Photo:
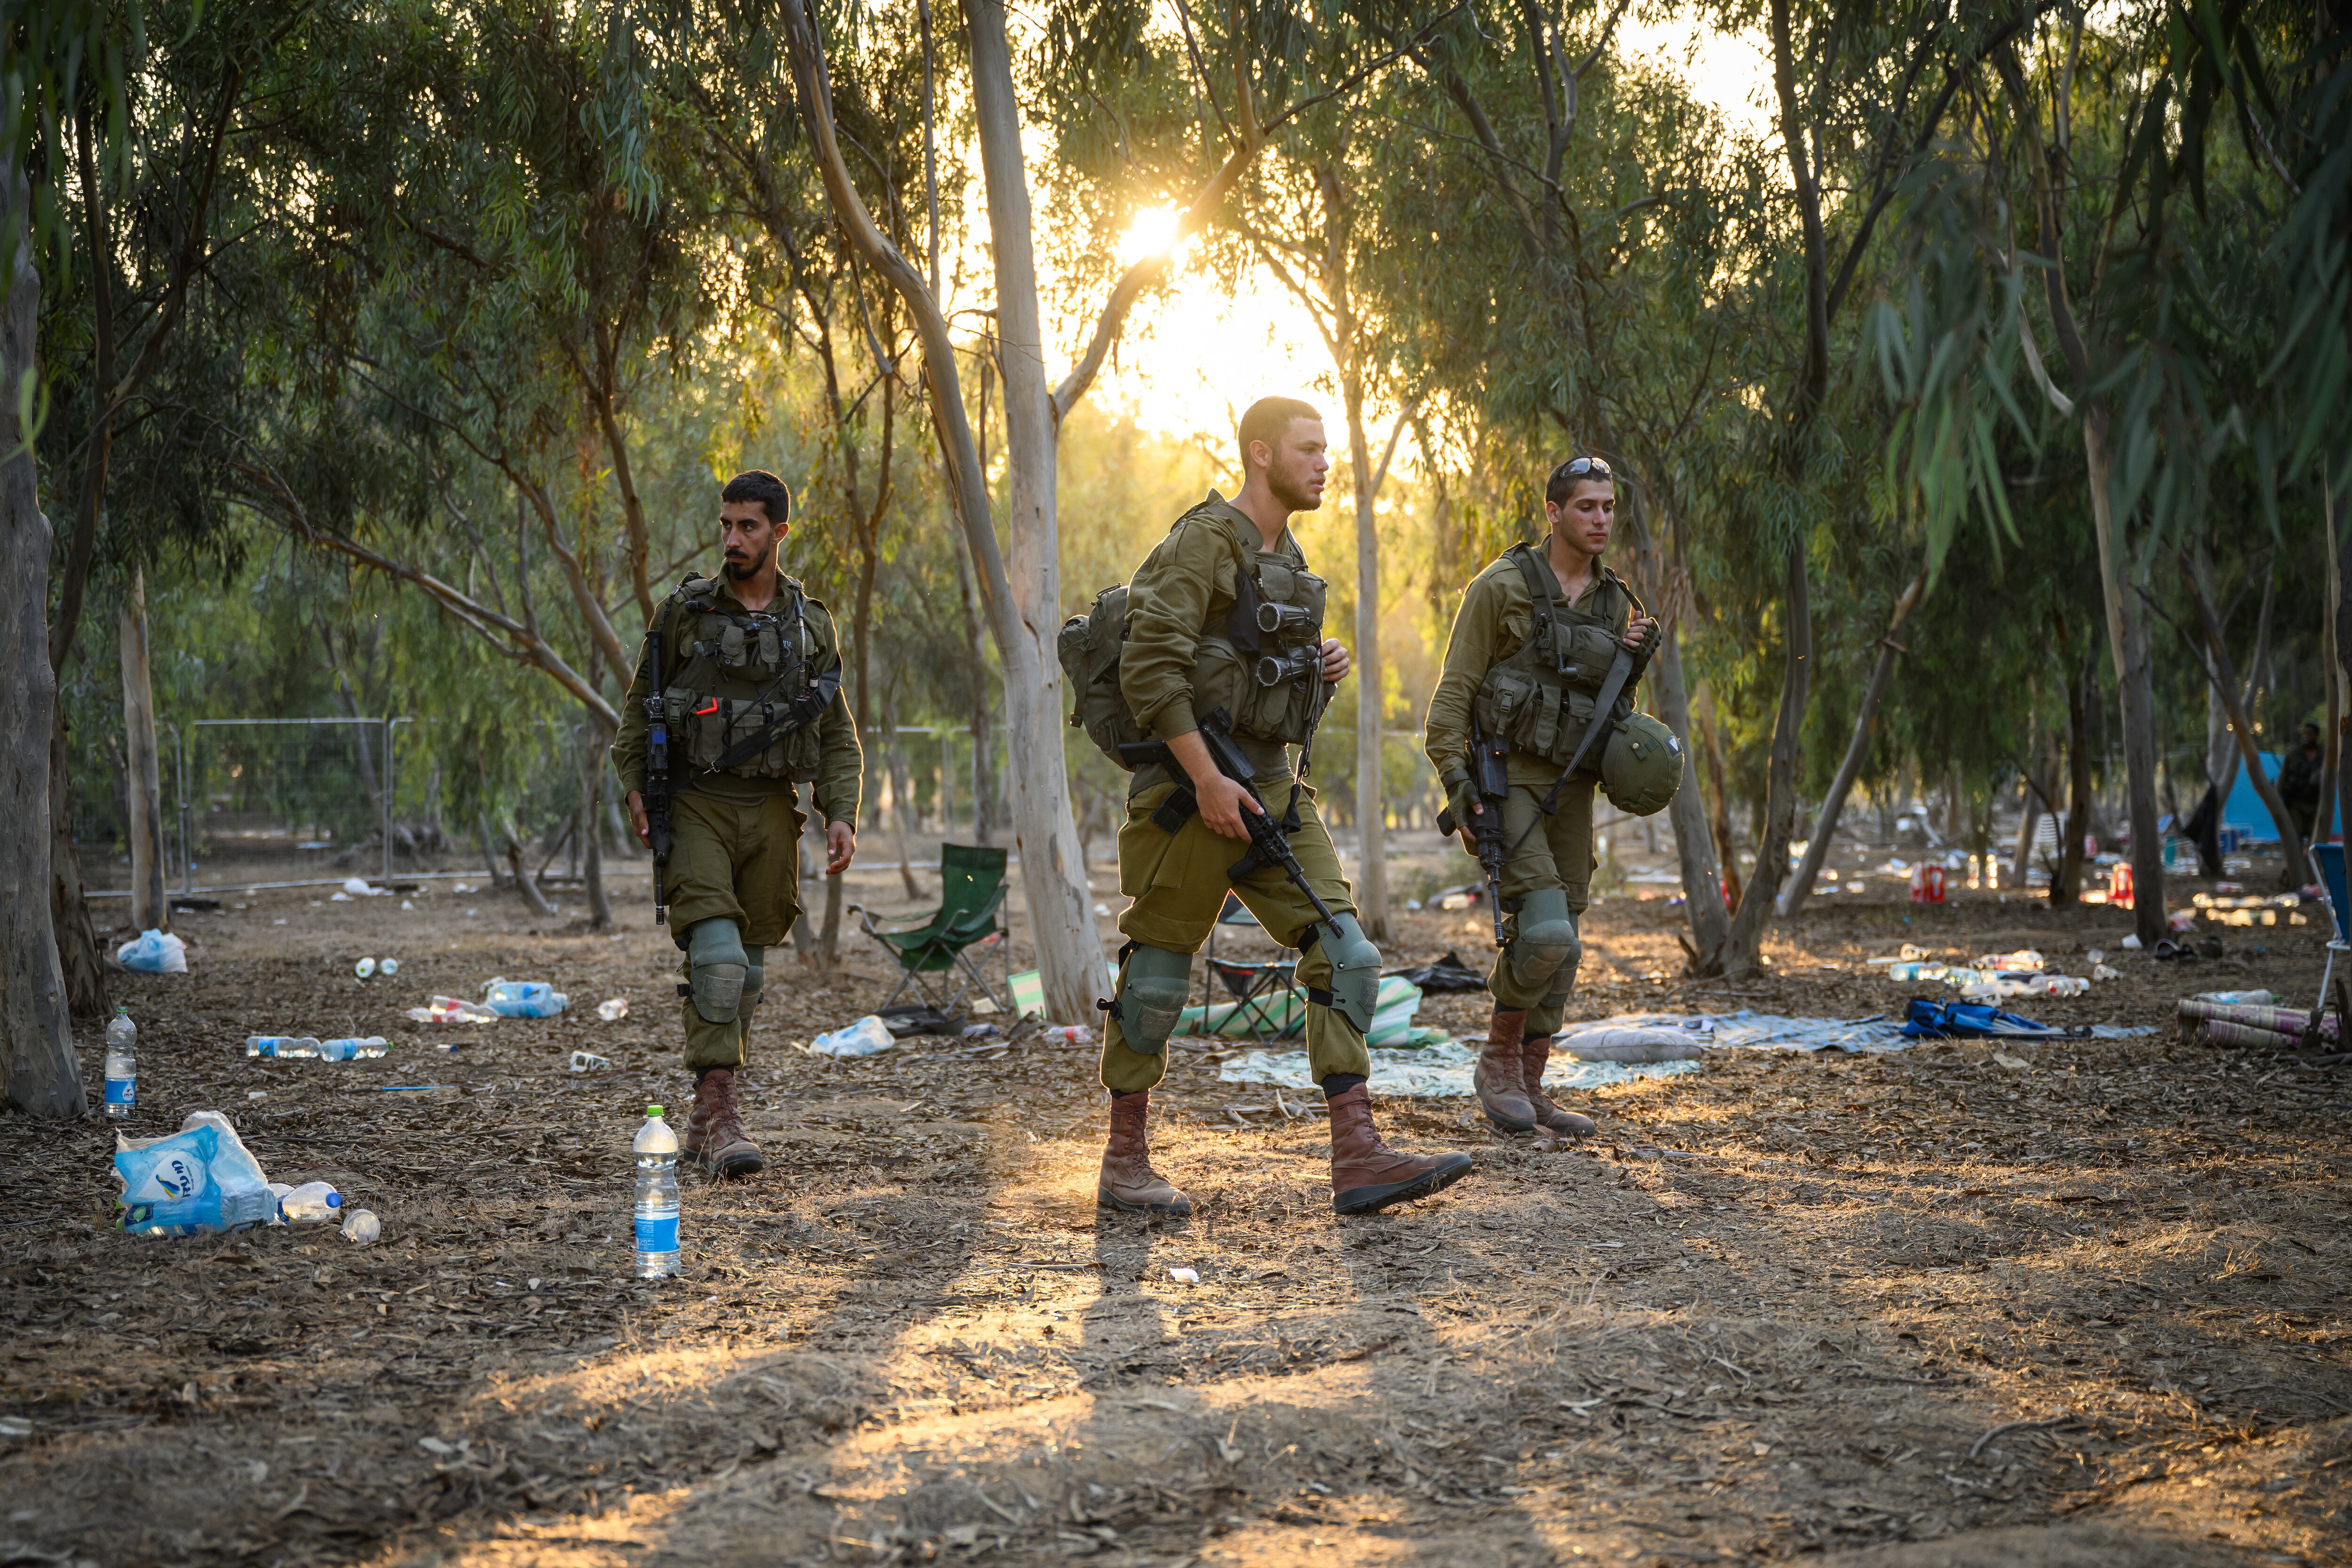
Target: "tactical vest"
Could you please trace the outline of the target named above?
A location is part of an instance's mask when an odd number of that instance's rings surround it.
[[[782,576],[778,597],[765,612],[722,608],[717,599],[718,579],[688,575],[663,608],[671,674],[663,693],[668,734],[680,754],[674,773],[721,772],[747,778],[813,782],[817,776],[821,743],[817,721],[839,688],[838,666],[820,677],[815,670],[817,646],[808,623],[806,593],[795,579]],[[773,738],[742,756],[733,755],[772,728]]]
[[[1208,629],[1196,645],[1190,685],[1196,716],[1222,710],[1228,715],[1231,733],[1254,753],[1307,742],[1320,714],[1320,658],[1327,584],[1307,568],[1302,551],[1286,532],[1286,550],[1249,552],[1229,522],[1221,524],[1235,552],[1234,602],[1222,626]],[[1118,745],[1149,739],[1129,708],[1119,684],[1120,660],[1128,633],[1128,585],[1118,584],[1098,593],[1089,614],[1066,620],[1057,638],[1057,656],[1073,688],[1074,706],[1070,721],[1124,768]]]
[[[1554,595],[1551,577],[1528,544],[1519,543],[1504,553],[1518,569],[1530,595],[1530,630],[1518,650],[1490,668],[1475,699],[1475,711],[1485,732],[1505,738],[1516,754],[1539,757],[1562,766],[1572,757],[1594,715],[1598,693],[1621,644],[1621,631],[1613,616],[1587,614],[1562,604]],[[1620,578],[1597,566],[1604,584],[1642,614],[1640,603]],[[1617,698],[1621,714],[1632,711],[1630,689]],[[1601,757],[1590,753],[1586,771],[1598,770]]]

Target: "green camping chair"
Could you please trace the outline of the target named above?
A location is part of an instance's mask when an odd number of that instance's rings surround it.
[[[966,950],[993,942],[1003,952],[1008,934],[996,919],[1007,891],[1004,880],[1008,855],[1005,849],[946,844],[941,848],[942,905],[911,929],[891,932],[877,929],[871,915],[861,905],[850,905],[866,934],[887,950],[901,970],[899,981],[881,1006],[887,1009],[910,985],[926,1004],[949,1014],[975,984],[1002,1011],[1008,1003],[992,989]],[[934,996],[922,977],[939,975],[943,996]],[[944,989],[953,980],[952,993]]]

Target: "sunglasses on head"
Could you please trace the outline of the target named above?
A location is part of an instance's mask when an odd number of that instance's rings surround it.
[[[1591,477],[1606,479],[1613,479],[1612,471],[1605,459],[1596,457],[1579,457],[1563,464],[1551,475],[1554,480]]]

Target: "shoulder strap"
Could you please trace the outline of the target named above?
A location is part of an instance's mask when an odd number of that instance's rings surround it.
[[[1557,666],[1562,663],[1555,620],[1557,603],[1545,572],[1537,562],[1532,547],[1523,542],[1510,547],[1505,553],[1517,567],[1530,595],[1533,624],[1530,629],[1530,644],[1540,640]]]

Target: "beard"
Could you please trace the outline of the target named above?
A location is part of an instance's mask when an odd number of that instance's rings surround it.
[[[1277,479],[1269,472],[1268,480],[1268,492],[1280,504],[1292,512],[1318,510],[1320,504],[1320,494],[1310,489],[1307,480]]]
[[[740,561],[730,559],[724,563],[724,572],[729,580],[735,582],[745,582],[757,574],[758,564],[756,561]]]

